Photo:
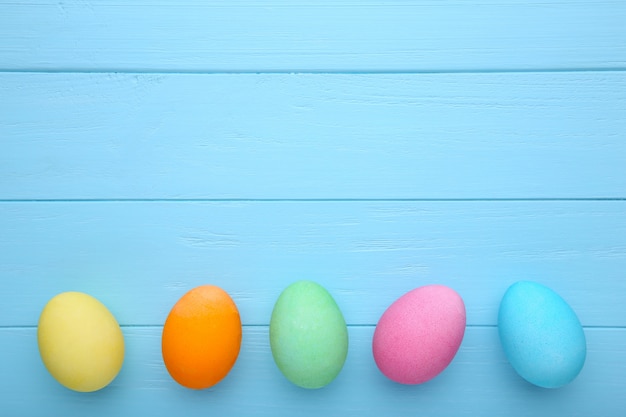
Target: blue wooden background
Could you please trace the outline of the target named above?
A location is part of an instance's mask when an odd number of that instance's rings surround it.
[[[0,415],[7,416],[263,415],[270,416],[420,415],[445,416],[625,416],[626,407],[626,1],[558,0],[288,0],[36,0],[0,0]],[[578,313],[588,338],[588,360],[575,382],[559,390],[537,389],[518,378],[502,354],[496,328],[497,306],[508,285],[523,278],[542,282],[560,293]],[[386,380],[376,368],[370,350],[375,323],[387,306],[407,290],[432,282],[452,286],[465,298],[468,316],[466,335],[456,359],[439,377],[421,386],[402,386]],[[88,292],[103,301],[122,324],[127,350],[123,370],[108,388],[92,394],[74,393],[59,386],[45,370],[37,351],[36,326],[40,311],[51,296],[68,289]],[[313,392],[292,386],[276,369],[269,349],[268,324],[273,304],[284,287],[298,279],[317,280],[334,295],[349,325],[350,347],[344,370],[330,386]],[[216,387],[200,392],[183,389],[167,376],[160,353],[161,328],[169,309],[184,292],[205,282],[222,286],[237,301],[244,322],[242,352],[230,375]]]

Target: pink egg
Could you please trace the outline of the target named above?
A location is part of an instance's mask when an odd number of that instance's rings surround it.
[[[450,288],[442,285],[429,285],[411,290],[399,298],[384,312],[375,329],[373,340],[373,353],[376,364],[383,374],[393,381],[404,384],[419,384],[434,378],[448,366],[456,354],[463,339],[466,323],[465,305],[460,295]]]

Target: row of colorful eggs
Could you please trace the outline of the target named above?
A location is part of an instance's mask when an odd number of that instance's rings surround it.
[[[401,384],[419,384],[434,378],[451,363],[463,340],[466,324],[464,300],[452,289],[441,285],[428,285],[411,290],[393,303],[382,315],[374,331],[372,350],[376,365],[386,377]],[[586,354],[586,342],[581,324],[571,307],[554,291],[538,283],[522,281],[510,286],[501,301],[498,319],[499,334],[505,354],[516,371],[526,380],[541,387],[556,388],[571,382],[582,369]],[[43,363],[54,378],[69,389],[84,392],[96,391],[108,385],[120,371],[124,358],[124,339],[119,324],[107,308],[92,296],[78,292],[65,292],[52,298],[43,309],[38,323],[38,344]],[[342,312],[328,291],[316,283],[309,281],[298,281],[286,288],[276,301],[269,325],[270,347],[277,366],[289,381],[303,388],[320,388],[330,383],[341,371],[348,353],[348,331]],[[223,289],[211,284],[191,289],[174,305],[163,326],[162,339],[163,361],[171,377],[183,386],[194,389],[208,388],[218,383],[229,373],[239,356],[242,334],[242,325],[236,304]]]

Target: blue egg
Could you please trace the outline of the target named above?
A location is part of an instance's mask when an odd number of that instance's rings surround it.
[[[583,367],[586,356],[586,341],[582,326],[576,314],[563,298],[546,286],[534,282],[520,281],[510,286],[504,295],[500,305],[498,320],[499,335],[505,355],[517,373],[530,383],[545,388],[556,388],[564,386],[574,380]]]

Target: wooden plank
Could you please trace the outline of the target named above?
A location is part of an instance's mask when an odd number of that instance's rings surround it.
[[[573,73],[336,75],[251,74],[239,75],[63,74],[0,73],[0,199],[83,199],[276,198],[280,199],[321,198],[626,198],[626,72]]]
[[[509,284],[522,279],[536,280],[553,288],[571,304],[585,326],[626,326],[626,281],[622,278],[626,265],[626,201],[449,202],[312,202],[216,202],[0,203],[0,281],[3,287],[0,326],[36,325],[41,309],[54,294],[69,290],[85,291],[101,299],[124,325],[161,325],[176,300],[192,287],[211,282],[229,291],[241,310],[242,321],[249,325],[268,325],[272,308],[281,291],[291,282],[310,278],[324,285],[334,295],[350,325],[372,325],[397,297],[420,285],[439,283],[454,287],[465,300],[469,325],[495,325],[500,300]]]
[[[11,415],[47,416],[50,409],[58,414],[99,416],[147,414],[153,416],[175,415],[183,410],[186,416],[227,415],[273,416],[280,414],[307,416],[343,416],[351,414],[370,416],[397,415],[477,416],[506,411],[508,416],[617,416],[626,408],[625,381],[626,329],[586,329],[588,356],[585,366],[576,380],[566,387],[555,390],[540,389],[524,382],[512,369],[503,356],[495,328],[468,328],[460,351],[449,367],[435,379],[420,386],[404,386],[390,382],[377,370],[371,355],[371,339],[374,327],[353,327],[349,329],[350,343],[348,358],[342,372],[332,384],[322,390],[304,390],[291,385],[277,370],[270,353],[267,327],[244,327],[242,351],[234,368],[227,378],[210,390],[196,391],[184,389],[171,380],[162,363],[160,347],[161,328],[140,328],[125,328],[126,356],[122,371],[109,387],[92,394],[76,393],[63,388],[48,375],[39,358],[36,340],[36,330],[32,328],[0,329],[0,343],[3,347],[0,365],[4,371],[0,384],[3,395],[3,411]]]
[[[345,0],[341,1],[217,0],[210,1],[194,0],[87,1],[77,0],[59,2],[55,0],[20,1],[4,0],[0,3],[0,70],[90,71],[94,70],[123,71],[423,71],[626,68],[626,5],[623,1],[537,0],[417,1]]]

